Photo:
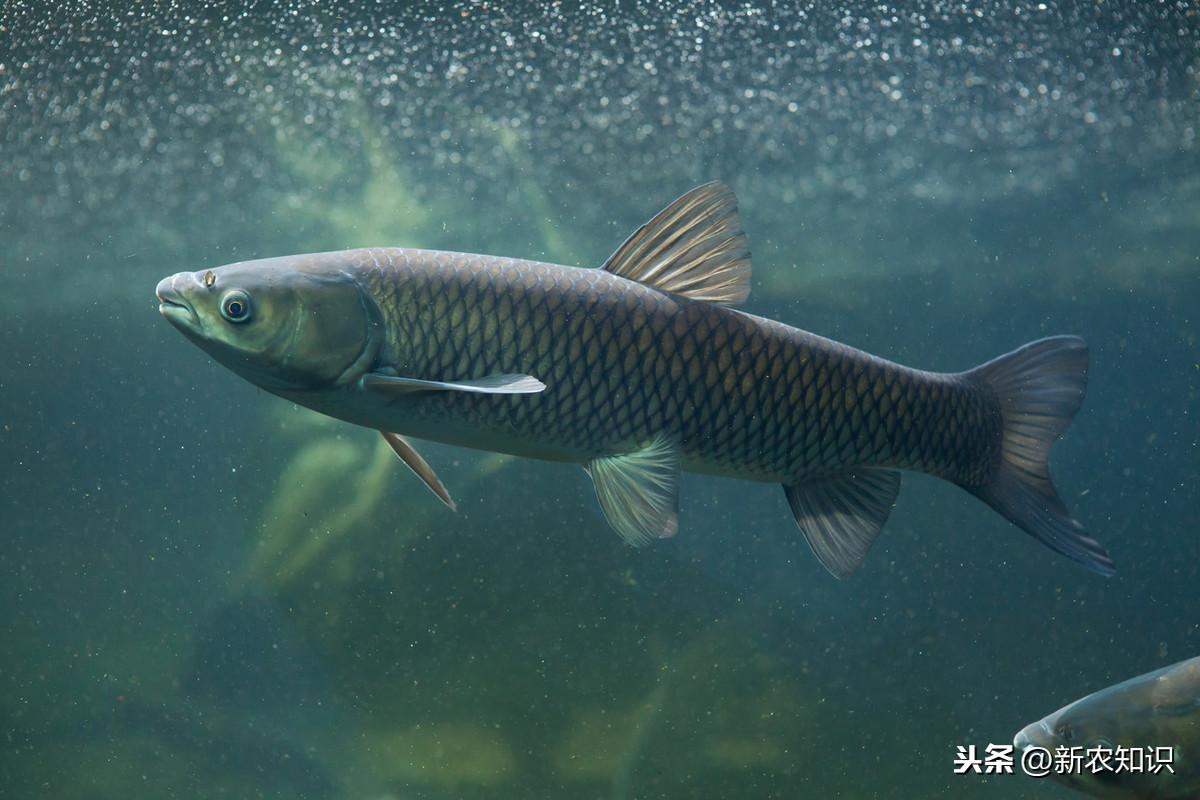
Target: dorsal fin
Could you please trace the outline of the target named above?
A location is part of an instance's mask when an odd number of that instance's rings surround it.
[[[715,181],[694,188],[674,201],[636,231],[611,255],[602,268],[617,275],[693,299],[731,305],[744,301],[749,296],[751,264],[748,241],[738,219],[736,196],[723,182]]]

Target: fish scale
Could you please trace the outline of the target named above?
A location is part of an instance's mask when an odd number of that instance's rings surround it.
[[[604,272],[515,259],[395,248],[365,251],[360,261],[364,282],[383,312],[388,330],[397,331],[403,341],[387,342],[381,360],[414,377],[441,380],[498,372],[526,372],[547,384],[546,392],[533,397],[452,396],[423,398],[412,406],[419,417],[440,424],[453,423],[525,438],[539,450],[547,446],[576,454],[580,461],[633,448],[664,432],[678,441],[690,469],[784,483],[862,463],[920,469],[968,486],[981,483],[1000,446],[996,399],[952,375],[919,372],[781,324],[715,305],[666,294]]]

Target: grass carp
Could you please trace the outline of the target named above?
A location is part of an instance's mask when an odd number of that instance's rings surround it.
[[[750,294],[750,253],[730,188],[716,181],[687,192],[630,236],[598,270],[484,255],[397,248],[361,249],[247,261],[168,277],[156,287],[162,315],[224,366],[264,389],[330,416],[381,431],[396,453],[451,508],[451,495],[408,437],[583,465],[608,521],[629,543],[641,544],[677,533],[680,473],[685,470],[783,485],[793,514],[818,559],[834,575],[845,578],[859,566],[895,504],[902,469],[929,473],[962,486],[1049,547],[1102,575],[1114,572],[1110,557],[1070,515],[1049,478],[1047,453],[1081,404],[1086,387],[1087,349],[1075,336],[1042,339],[964,373],[937,373],[908,368],[793,327],[734,309]]]

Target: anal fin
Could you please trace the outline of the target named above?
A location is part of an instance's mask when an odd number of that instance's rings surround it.
[[[857,468],[848,472],[784,486],[785,492],[797,523],[817,558],[830,573],[839,578],[846,578],[859,567],[888,517],[898,495],[900,484],[900,473],[894,470],[874,468]]]
[[[645,545],[655,539],[673,536],[678,530],[678,507],[680,464],[677,448],[666,436],[659,436],[647,446],[633,452],[594,459],[584,467],[593,480],[598,500],[609,524],[628,542],[636,546]]]
[[[394,452],[427,486],[451,511],[456,511],[456,505],[445,486],[428,463],[424,459],[404,437],[398,434],[384,431],[380,431],[381,435]]]

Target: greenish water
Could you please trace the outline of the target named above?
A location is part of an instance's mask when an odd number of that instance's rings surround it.
[[[1200,157],[1200,20],[1190,3],[821,5],[687,4],[540,9],[522,4],[332,8],[302,2],[271,5],[0,5],[0,679],[0,796],[24,798],[447,798],[1070,797],[1067,791],[1020,775],[954,776],[955,746],[1009,741],[1018,728],[1084,693],[1200,652]],[[572,468],[435,445],[421,448],[460,503],[451,515],[366,431],[324,419],[257,390],[210,361],[159,318],[152,289],[162,275],[254,257],[362,246],[423,246],[594,265],[675,195],[715,177],[736,189],[755,258],[749,309],[916,367],[957,371],[1049,333],[1082,334],[1092,349],[1088,400],[1052,459],[1067,504],[1114,556],[1119,575],[1105,581],[1053,555],[963,491],[923,476],[906,476],[899,504],[862,570],[844,583],[827,576],[800,537],[779,487],[685,475],[680,535],[644,551],[629,548],[604,524],[585,474]]]

